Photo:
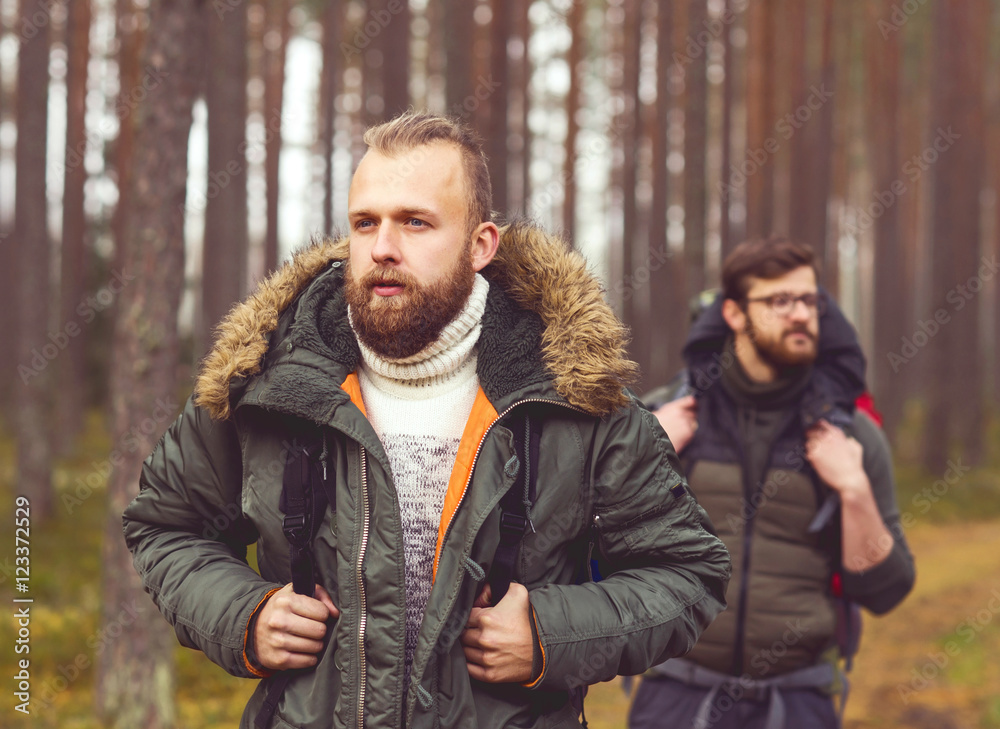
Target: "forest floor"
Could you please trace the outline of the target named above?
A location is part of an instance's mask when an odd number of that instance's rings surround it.
[[[915,590],[899,608],[883,618],[866,617],[862,647],[851,676],[852,688],[845,721],[846,729],[1000,729],[1000,589],[1000,434],[992,433],[989,466],[973,470],[934,501],[920,493],[936,481],[914,468],[900,468],[898,497],[901,512],[913,518],[907,536],[916,558],[918,576]],[[98,485],[89,498],[58,500],[54,519],[31,527],[32,696],[43,703],[27,718],[14,711],[14,693],[7,687],[0,694],[0,725],[61,729],[96,729],[102,726],[94,717],[94,677],[103,649],[114,637],[101,631],[101,546],[105,512],[104,485]],[[230,677],[197,652],[177,647],[177,726],[194,729],[228,729],[236,725],[255,682]],[[81,479],[94,481],[112,444],[95,416],[74,455],[59,462],[54,479],[61,494],[71,493]],[[586,703],[587,717],[593,729],[623,728],[629,703],[617,680],[592,687]],[[0,439],[0,512],[13,516],[13,445],[9,436]],[[16,672],[14,609],[0,623],[0,676],[12,678]],[[12,606],[14,546],[12,541],[0,548],[0,602]],[[904,440],[898,451],[911,451]]]

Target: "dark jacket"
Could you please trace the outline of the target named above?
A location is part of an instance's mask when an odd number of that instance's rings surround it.
[[[883,434],[867,415],[855,410],[854,402],[864,389],[864,358],[851,325],[834,305],[820,319],[819,353],[815,367],[804,369],[770,392],[754,392],[728,343],[731,333],[721,316],[721,298],[696,321],[684,350],[691,388],[698,399],[698,431],[681,456],[692,488],[733,557],[733,576],[727,596],[729,608],[705,633],[689,660],[717,671],[763,679],[815,664],[837,640],[838,608],[831,585],[839,579],[844,597],[880,614],[892,609],[911,590],[915,568],[900,527],[890,451]],[[842,426],[864,446],[864,466],[885,524],[896,540],[887,559],[864,574],[844,570],[841,559],[839,510],[822,525],[816,520],[832,491],[818,479],[805,456],[805,430],[821,418]]]
[[[723,544],[703,528],[704,513],[687,492],[670,444],[653,417],[625,395],[623,387],[635,368],[624,356],[624,333],[578,255],[530,226],[511,226],[503,232],[499,255],[484,272],[491,284],[478,348],[479,395],[456,459],[439,534],[434,583],[414,655],[410,688],[404,697],[405,592],[399,510],[386,453],[365,416],[355,374],[360,358],[342,295],[346,242],[316,246],[299,255],[228,316],[196,386],[196,394],[143,467],[140,494],[124,512],[125,536],[145,586],[185,646],[195,647],[235,676],[260,676],[244,651],[250,618],[269,593],[290,580],[288,546],[281,529],[280,491],[286,444],[305,432],[326,436],[336,497],[314,541],[318,578],[342,612],[330,631],[317,668],[294,677],[278,706],[275,727],[399,727],[422,727],[577,726],[568,693],[583,685],[643,670],[691,649],[704,627],[721,611],[730,565]],[[530,406],[541,424],[537,497],[530,514],[537,532],[525,534],[513,579],[527,585],[543,658],[543,672],[531,686],[479,683],[469,679],[459,636],[498,546],[499,499],[513,483],[518,466],[506,423]],[[573,584],[586,562],[591,539],[609,571],[600,583]],[[249,703],[241,726],[249,727],[270,682],[266,677]],[[245,562],[246,545],[257,543],[258,575]]]

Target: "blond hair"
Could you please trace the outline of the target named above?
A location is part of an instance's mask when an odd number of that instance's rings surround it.
[[[371,127],[365,132],[363,140],[368,147],[386,156],[394,157],[411,149],[435,142],[445,142],[457,146],[462,156],[470,195],[469,204],[469,228],[474,229],[478,224],[492,220],[492,192],[486,157],[479,138],[474,132],[458,120],[422,112],[408,111],[390,120]]]

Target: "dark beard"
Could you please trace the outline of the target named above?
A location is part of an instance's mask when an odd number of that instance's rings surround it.
[[[420,285],[412,275],[386,268],[378,268],[371,271],[360,281],[355,280],[348,261],[345,297],[351,308],[353,328],[360,341],[379,356],[388,359],[402,359],[415,355],[438,339],[443,328],[456,317],[465,305],[474,285],[475,273],[472,267],[471,247],[467,247],[454,269],[441,280],[428,285]],[[405,291],[393,297],[383,298],[374,293],[373,286],[381,282],[403,285]]]
[[[794,328],[782,333],[780,339],[776,342],[765,342],[760,339],[754,327],[751,319],[747,316],[745,331],[760,359],[766,363],[779,373],[786,373],[797,370],[814,362],[818,352],[816,339],[806,326]],[[783,344],[785,336],[794,333],[802,333],[809,337],[814,344],[812,352],[797,353],[789,351]]]

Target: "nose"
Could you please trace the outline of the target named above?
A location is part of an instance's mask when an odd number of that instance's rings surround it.
[[[389,221],[383,221],[379,227],[371,254],[373,261],[380,264],[398,263],[401,257],[399,245],[398,234],[393,224]]]

